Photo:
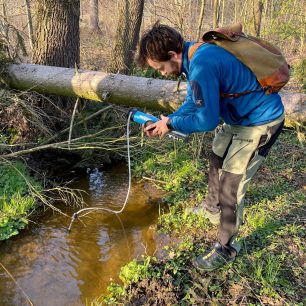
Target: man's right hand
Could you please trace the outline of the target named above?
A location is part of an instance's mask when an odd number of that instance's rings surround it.
[[[167,124],[169,120],[169,118],[162,115],[161,116],[161,120],[158,121],[146,127],[144,130],[147,136],[151,138],[151,137],[160,136],[162,139],[169,131],[170,133],[170,130]]]

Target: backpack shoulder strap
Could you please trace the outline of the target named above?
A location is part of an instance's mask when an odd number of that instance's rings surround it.
[[[209,31],[205,33],[204,33],[202,42],[198,42],[193,45],[189,48],[188,55],[189,62],[191,60],[194,54],[199,47],[205,43],[209,42],[209,43],[213,42],[216,38],[221,38],[229,40],[234,41],[238,40],[240,35],[243,35],[242,30],[242,24],[240,23],[236,23],[236,24],[229,26],[221,28],[219,28],[213,31]]]
[[[212,43],[217,40],[225,40],[234,42],[238,40],[240,36],[244,36],[245,35],[242,31],[242,25],[241,23],[238,23],[231,25],[220,28],[215,29],[204,33],[202,37],[202,41]]]
[[[199,42],[197,43],[196,43],[189,48],[188,53],[188,57],[189,61],[190,61],[195,53],[199,47],[205,43],[206,42]]]

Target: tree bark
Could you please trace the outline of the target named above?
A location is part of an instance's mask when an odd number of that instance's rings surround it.
[[[89,28],[93,31],[97,33],[101,34],[101,30],[99,26],[99,0],[90,0],[89,3],[90,12],[89,21]]]
[[[79,28],[80,6],[80,0],[72,0],[68,1],[56,0],[42,0],[37,3],[36,11],[37,21],[37,26],[36,39],[33,51],[32,62],[36,64],[40,64],[63,67],[74,67],[80,63],[80,45]]]
[[[75,97],[78,96],[82,98],[98,101],[103,101],[106,95],[109,94],[108,101],[115,104],[133,107],[141,107],[153,110],[158,110],[170,112],[178,108],[185,99],[187,86],[185,82],[181,83],[179,90],[177,88],[177,82],[172,81],[105,73],[101,72],[81,70],[77,71],[74,69],[26,64],[10,65],[8,70],[6,82],[13,88],[21,90],[33,91],[50,94]],[[291,118],[295,120],[305,122],[306,118],[306,94],[292,93],[282,92],[281,94],[286,113]]]
[[[128,74],[132,67],[134,55],[139,38],[139,33],[141,25],[143,13],[144,5],[144,0],[120,0],[120,4],[119,19],[118,24],[111,60],[107,68],[108,72]]]

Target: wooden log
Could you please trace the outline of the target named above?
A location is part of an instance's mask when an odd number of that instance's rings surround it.
[[[115,104],[136,107],[141,107],[156,110],[174,111],[182,103],[186,94],[186,85],[181,86],[180,91],[176,91],[177,82],[148,78],[106,73],[98,71],[78,70],[70,68],[64,68],[30,64],[21,64],[17,65],[10,65],[8,68],[8,83],[10,87],[21,90],[34,91],[41,93],[58,95],[63,96],[78,96],[82,98],[98,101],[103,101],[106,94],[110,94],[108,101]]]
[[[301,122],[306,122],[306,94],[289,92],[281,91],[280,93],[285,108],[285,112],[288,118]]]
[[[140,107],[152,110],[159,110],[168,113],[173,111],[179,107],[184,100],[186,93],[187,84],[183,81],[177,89],[178,83],[173,81],[106,73],[98,71],[78,70],[70,68],[64,68],[29,64],[9,65],[6,80],[10,87],[21,90],[32,91],[36,91],[40,93],[67,96],[78,96],[82,98],[98,101],[103,101],[105,96],[109,93],[108,101],[115,104],[123,105],[133,107]],[[306,94],[285,92],[281,93],[286,113],[291,119],[304,122],[306,118]]]

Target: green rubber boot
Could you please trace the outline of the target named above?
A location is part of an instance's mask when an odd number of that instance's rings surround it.
[[[213,248],[206,252],[202,255],[199,255],[196,259],[191,262],[198,270],[210,272],[218,269],[229,263],[234,261],[241,248],[239,242],[235,239],[229,243],[231,251],[229,251],[223,247],[218,241]]]
[[[221,245],[217,242],[212,249],[208,251],[202,255],[199,255],[192,263],[196,269],[200,270],[201,271],[210,272],[219,269],[225,265],[233,261],[234,261],[236,256],[232,256],[227,252],[223,250]]]

